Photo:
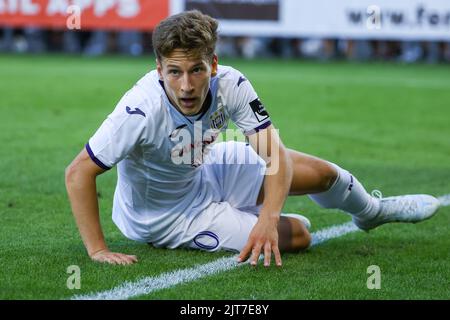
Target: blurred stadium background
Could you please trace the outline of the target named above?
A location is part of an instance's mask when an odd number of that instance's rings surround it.
[[[111,221],[112,198],[115,185],[115,173],[98,177],[98,192],[103,230],[111,250],[138,255],[140,263],[126,268],[92,263],[87,255],[72,216],[64,185],[64,170],[125,92],[155,64],[151,44],[151,29],[162,19],[171,14],[196,8],[219,19],[221,37],[217,50],[222,63],[232,65],[248,76],[267,107],[287,146],[330,160],[352,170],[364,183],[368,190],[381,189],[385,194],[428,193],[438,196],[450,193],[450,65],[450,1],[446,0],[213,0],[0,0],[0,219],[2,226],[0,234],[0,299],[69,299],[75,295],[107,290],[129,281],[204,264],[230,254],[157,249],[125,239]],[[450,295],[449,206],[432,219],[419,224],[390,224],[367,234],[360,232],[336,239],[302,254],[283,254],[284,267],[254,270],[244,267],[135,298],[144,299],[448,299]],[[305,214],[312,221],[312,232],[351,220],[347,215],[319,208],[305,197],[290,197],[283,210]],[[368,290],[367,285],[367,266],[379,265],[382,273],[382,290]],[[69,290],[67,266],[79,265],[82,277],[80,290]]]
[[[151,53],[151,30],[159,20],[169,15],[189,9],[198,9],[221,20],[221,38],[218,45],[218,54],[223,57],[274,57],[328,60],[384,60],[406,62],[424,61],[429,63],[450,62],[450,3],[445,0],[387,0],[367,1],[341,0],[337,1],[325,0],[308,1],[296,0],[102,0],[0,0],[0,52],[35,53],[60,52],[93,56],[115,53],[136,56]]]

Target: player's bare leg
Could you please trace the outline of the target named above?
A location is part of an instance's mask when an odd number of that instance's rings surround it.
[[[293,168],[293,177],[290,189],[289,195],[303,195],[323,192],[329,190],[336,179],[338,174],[336,169],[328,162],[316,157],[305,154],[294,150],[288,149],[289,154],[292,160]],[[262,204],[264,197],[264,190],[262,185],[258,198],[258,204]]]
[[[335,180],[337,176],[337,170],[327,162],[318,158],[292,150],[288,150],[294,165],[293,178],[290,191],[290,195],[302,195],[321,192],[328,190]],[[281,252],[297,252],[309,247],[311,240],[311,236],[305,224],[298,218],[281,216],[278,227],[279,241],[279,247]],[[264,190],[262,186],[258,198],[258,204],[262,204],[264,197]]]
[[[290,191],[290,195],[302,195],[307,194],[311,199],[322,207],[340,209],[352,215],[354,223],[363,230],[369,230],[388,222],[418,222],[429,218],[435,214],[440,205],[437,199],[429,195],[411,195],[385,198],[372,196],[368,193],[356,177],[347,171],[334,164],[312,156],[292,150],[289,151],[293,166],[293,177]],[[264,196],[264,191],[262,187],[258,199],[258,203],[262,203]]]

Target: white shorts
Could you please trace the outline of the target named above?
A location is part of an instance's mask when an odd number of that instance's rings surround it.
[[[266,165],[263,159],[258,156],[251,146],[241,142],[228,142],[215,144],[208,156],[211,161],[206,161],[202,168],[204,176],[208,181],[208,186],[215,187],[220,194],[220,201],[210,203],[208,207],[195,217],[189,225],[185,234],[183,247],[212,251],[220,250],[241,251],[247,242],[250,233],[258,218],[259,208],[255,205],[263,182]]]

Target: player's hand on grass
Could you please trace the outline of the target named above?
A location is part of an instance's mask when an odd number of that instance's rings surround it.
[[[112,264],[128,265],[131,264],[138,262],[137,257],[133,255],[127,255],[125,254],[112,252],[107,249],[106,249],[96,252],[90,256],[93,261]]]
[[[248,256],[251,254],[250,259],[250,264],[254,267],[257,263],[262,250],[264,254],[264,266],[270,266],[272,251],[275,256],[275,261],[277,266],[281,266],[282,262],[278,244],[278,235],[277,224],[267,219],[260,217],[250,233],[248,241],[245,247],[240,253],[238,257],[238,262],[246,261]]]

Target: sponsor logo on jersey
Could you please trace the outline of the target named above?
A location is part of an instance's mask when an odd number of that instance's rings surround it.
[[[177,137],[181,130],[182,129],[188,126],[186,125],[188,124],[184,124],[182,125],[181,125],[174,129],[170,135],[169,136],[170,139],[175,138]]]
[[[171,150],[171,158],[173,163],[178,165],[183,164],[188,164],[195,168],[202,165],[204,158],[208,153],[212,144],[216,141],[221,131],[217,129],[207,129],[206,131],[202,131],[203,125],[201,120],[194,122],[193,132],[186,125],[182,125],[176,128],[169,136],[170,140],[175,143],[178,142]]]
[[[260,98],[257,98],[249,103],[250,106],[254,114],[259,122],[262,122],[269,118],[269,115],[265,109],[264,105],[263,105],[259,99]]]
[[[248,80],[244,77],[242,76],[240,76],[240,77],[237,84],[238,88],[240,85],[240,84]]]
[[[140,109],[135,107],[133,111],[128,105],[126,108],[126,112],[131,115],[136,114],[141,115],[145,117],[146,117],[145,113]]]

